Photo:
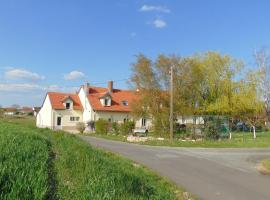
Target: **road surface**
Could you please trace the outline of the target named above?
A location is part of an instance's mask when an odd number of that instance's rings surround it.
[[[131,144],[122,142],[112,141],[86,136],[81,137],[92,145],[110,151],[114,152],[146,166],[153,170],[159,174],[170,179],[178,185],[201,199],[210,200],[270,200],[270,176],[260,174],[256,169],[256,165],[264,158],[270,157],[270,149],[228,149],[206,148],[190,148],[168,147],[159,147]]]

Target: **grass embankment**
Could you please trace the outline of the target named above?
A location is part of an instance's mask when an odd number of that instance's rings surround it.
[[[140,143],[138,144],[157,146],[162,146],[183,147],[193,147],[214,148],[263,148],[270,147],[270,132],[261,132],[257,133],[257,138],[253,140],[253,135],[250,133],[241,133],[237,132],[239,133],[234,133],[232,134],[232,138],[231,140],[227,139],[219,140],[213,140],[191,141],[183,141],[179,139],[174,139],[174,141],[170,143],[169,139],[165,138],[164,140],[159,140],[155,139]],[[105,135],[98,135],[94,134],[91,136],[107,139],[119,141],[123,141],[127,142],[126,137],[119,135],[111,135],[113,134]]]
[[[63,132],[53,132],[47,129],[38,129],[33,127],[30,122],[25,125],[21,125],[20,121],[10,122],[5,122],[0,120],[0,136],[1,140],[0,163],[0,199],[103,199],[183,199],[183,191],[177,188],[172,184],[141,166],[135,165],[131,162],[127,160],[110,153],[95,149],[74,135],[70,135]]]

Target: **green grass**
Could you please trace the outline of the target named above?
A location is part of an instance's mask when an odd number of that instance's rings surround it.
[[[178,188],[173,184],[141,166],[133,163],[114,154],[105,152],[91,147],[91,146],[77,137],[63,132],[53,132],[47,129],[36,129],[30,119],[19,120],[19,119],[0,120],[0,188],[0,199],[96,199],[94,200],[112,199],[183,199],[183,190]],[[21,124],[22,121],[25,125]]]
[[[267,160],[262,161],[263,166],[268,170],[269,170],[270,173],[270,159],[265,159]]]
[[[45,137],[37,135],[32,131],[21,129],[4,123],[0,123],[0,192],[0,199],[44,199],[49,190],[47,183],[49,179],[48,173],[49,167],[49,145]]]
[[[143,145],[162,146],[183,147],[193,147],[214,148],[266,148],[270,147],[270,132],[258,132],[257,134],[257,138],[253,140],[253,136],[252,133],[243,133],[239,132],[237,133],[233,133],[232,136],[232,140],[227,139],[221,140],[214,140],[192,141],[183,141],[175,139],[173,142],[170,142],[169,139],[165,138],[166,139],[162,141],[156,140],[151,140],[146,142],[138,143]],[[126,141],[126,137],[124,137],[120,135],[111,135],[113,134],[105,135],[100,135],[92,134],[92,136],[107,139],[119,141]]]

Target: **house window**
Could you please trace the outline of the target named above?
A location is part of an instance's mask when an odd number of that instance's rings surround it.
[[[128,106],[128,101],[122,101],[122,105],[127,106]]]
[[[70,103],[66,103],[66,109],[70,109]]]
[[[70,117],[70,121],[79,121],[80,117]]]
[[[142,127],[145,127],[146,125],[146,119],[144,118],[142,118]]]
[[[105,106],[109,106],[109,99],[105,98],[104,100],[104,104]]]

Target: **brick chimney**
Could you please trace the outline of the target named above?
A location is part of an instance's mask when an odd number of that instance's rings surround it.
[[[108,81],[108,89],[109,93],[113,93],[113,81]]]

